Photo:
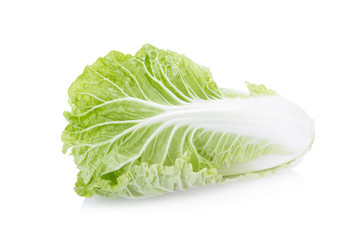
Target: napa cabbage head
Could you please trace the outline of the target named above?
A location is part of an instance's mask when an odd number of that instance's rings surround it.
[[[314,138],[312,121],[301,108],[262,85],[247,83],[248,94],[218,87],[208,69],[197,64],[185,56],[169,50],[161,50],[147,43],[133,56],[114,51],[85,68],[83,73],[71,84],[68,93],[71,111],[63,113],[68,123],[62,135],[64,153],[70,150],[79,171],[74,190],[81,196],[90,197],[95,194],[108,197],[140,198],[200,186],[266,175],[287,167],[300,160],[310,148]]]

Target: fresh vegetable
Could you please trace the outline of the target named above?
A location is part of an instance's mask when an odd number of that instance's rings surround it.
[[[96,194],[107,197],[141,198],[209,184],[226,182],[265,175],[287,167],[301,159],[310,148],[314,138],[312,121],[301,108],[262,85],[246,83],[250,93],[242,93],[232,90],[219,88],[213,80],[209,69],[200,66],[184,56],[172,51],[158,49],[148,44],[142,47],[134,56],[113,51],[93,64],[86,67],[84,71],[71,85],[68,92],[72,112],[65,112],[64,116],[69,123],[62,135],[64,154],[70,149],[79,170],[75,190],[80,196],[90,197]]]

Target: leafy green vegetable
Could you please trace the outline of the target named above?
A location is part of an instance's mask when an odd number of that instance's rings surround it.
[[[265,175],[286,167],[302,157],[312,144],[313,138],[313,127],[311,121],[305,112],[294,104],[262,85],[246,83],[250,93],[242,93],[217,87],[209,70],[200,66],[184,56],[168,50],[160,50],[148,44],[142,47],[134,56],[113,51],[86,68],[82,74],[71,85],[68,92],[71,111],[63,113],[69,123],[62,135],[64,154],[70,149],[79,170],[75,191],[81,196],[90,197],[96,194],[108,197],[120,197],[135,198],[156,195],[197,186],[230,181]]]

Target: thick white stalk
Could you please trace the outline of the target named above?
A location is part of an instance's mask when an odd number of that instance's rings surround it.
[[[179,119],[179,124],[183,118],[184,120],[183,124],[195,126],[217,131],[226,132],[272,140],[290,147],[297,151],[302,152],[309,147],[312,140],[312,122],[308,115],[299,107],[290,101],[278,95],[264,97],[243,98],[220,100],[214,100],[202,101],[175,107],[156,117],[166,121],[174,118]]]
[[[180,123],[216,131],[234,133],[244,136],[249,136],[261,139],[265,139],[282,145],[291,150],[292,154],[284,155],[271,154],[262,156],[249,162],[235,162],[232,166],[221,169],[219,174],[228,175],[232,175],[263,170],[273,168],[285,163],[301,159],[310,148],[314,138],[314,129],[312,120],[309,117],[302,109],[290,101],[278,95],[253,98],[242,98],[221,100],[205,101],[198,102],[177,107],[168,112],[164,113],[163,117],[178,118]]]

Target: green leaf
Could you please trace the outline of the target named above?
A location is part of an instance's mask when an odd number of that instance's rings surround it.
[[[71,151],[79,171],[75,190],[80,196],[90,197],[94,194],[110,197],[145,197],[202,185],[225,182],[230,180],[254,176],[286,166],[307,151],[312,140],[310,119],[300,108],[263,86],[247,83],[250,94],[245,94],[218,88],[207,68],[200,66],[184,56],[168,50],[160,50],[148,44],[142,47],[134,56],[113,51],[86,68],[82,74],[71,85],[68,92],[72,112],[65,112],[64,116],[69,123],[62,134],[63,152]]]

